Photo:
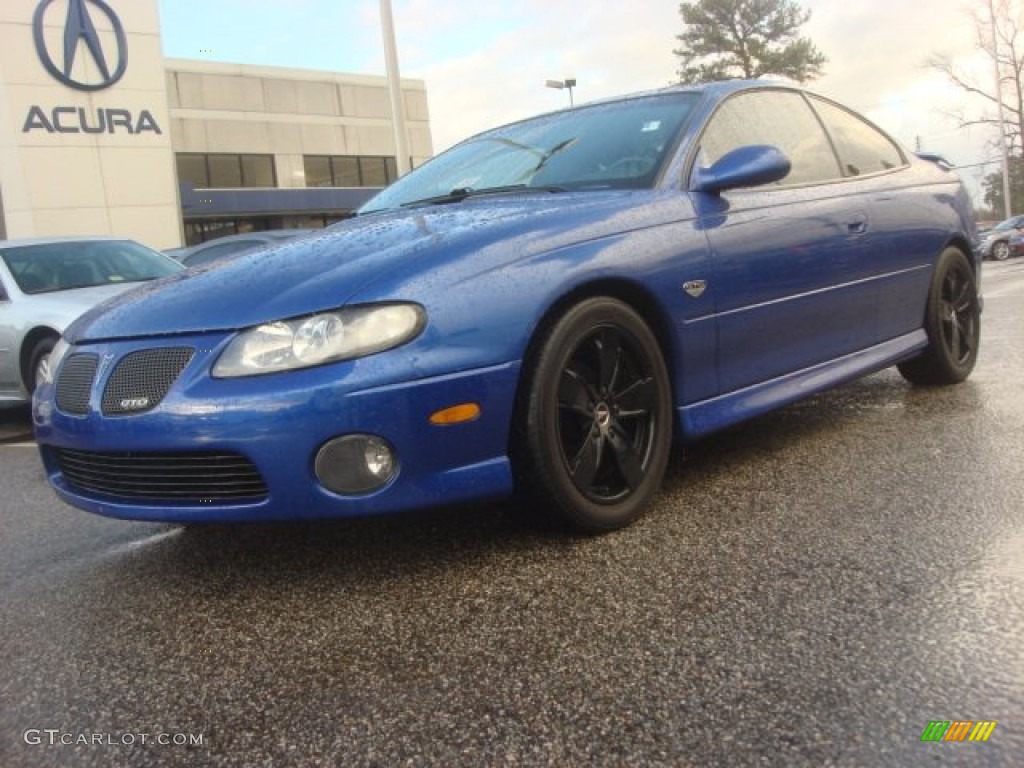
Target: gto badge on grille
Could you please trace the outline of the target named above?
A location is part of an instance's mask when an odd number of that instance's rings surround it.
[[[705,292],[707,285],[705,280],[692,280],[683,284],[683,290],[689,295],[694,298],[698,298]]]
[[[141,398],[130,398],[122,399],[119,404],[120,409],[128,411],[133,410],[140,410],[146,408],[150,402],[149,398],[143,397]]]

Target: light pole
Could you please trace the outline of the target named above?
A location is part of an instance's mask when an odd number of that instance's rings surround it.
[[[573,89],[577,84],[575,77],[563,80],[552,80],[550,79],[546,81],[546,86],[550,88],[559,89],[568,89],[570,101],[570,107],[574,106]]]
[[[382,30],[385,52],[387,75],[395,141],[397,175],[401,176],[408,172],[410,163],[406,130],[405,115],[393,19],[390,0],[380,0],[380,7]]]
[[[1012,217],[1011,187],[1010,187],[1008,151],[1005,129],[1004,107],[1002,97],[1002,80],[998,55],[998,39],[996,27],[997,23],[993,0],[989,0],[989,7],[992,37],[992,56],[994,65],[995,83],[995,94],[998,110],[998,121],[1003,178],[1004,210],[1006,219]]]

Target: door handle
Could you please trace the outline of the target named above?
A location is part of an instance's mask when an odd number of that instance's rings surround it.
[[[854,216],[847,223],[847,230],[850,235],[861,235],[867,232],[868,228],[868,219],[866,214],[861,213]]]

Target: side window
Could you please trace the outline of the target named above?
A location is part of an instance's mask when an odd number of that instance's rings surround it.
[[[887,171],[907,165],[900,148],[890,139],[864,120],[843,108],[815,97],[813,102],[835,144],[845,176],[859,176]]]
[[[738,94],[724,103],[714,115],[706,128],[701,140],[700,163],[707,167],[731,150],[748,145],[772,145],[781,150],[791,161],[792,169],[789,175],[778,184],[785,185],[816,183],[843,178],[838,162],[818,119],[800,93],[779,90]]]
[[[0,279],[0,302],[8,301],[8,294],[2,279]]]

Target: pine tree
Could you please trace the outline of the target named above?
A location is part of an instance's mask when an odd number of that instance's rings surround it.
[[[683,33],[677,36],[682,46],[673,52],[680,58],[679,78],[684,84],[741,77],[751,79],[769,75],[783,76],[802,83],[821,75],[826,58],[809,39],[798,35],[800,27],[809,20],[811,13],[790,0],[700,0],[681,4],[680,11],[685,27]]]

